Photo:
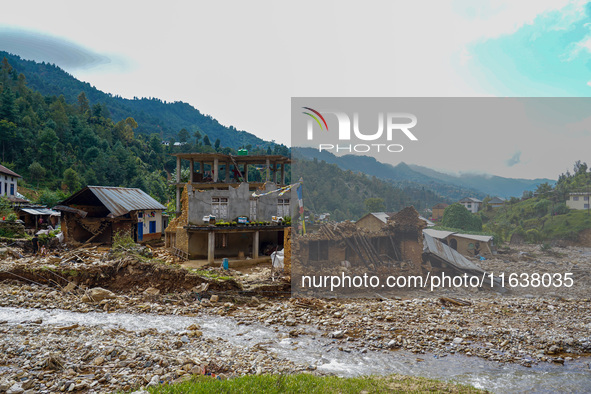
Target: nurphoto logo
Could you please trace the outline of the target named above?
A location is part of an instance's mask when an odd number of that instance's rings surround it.
[[[403,145],[396,143],[391,143],[395,138],[399,138],[402,134],[412,141],[418,141],[417,137],[409,130],[417,125],[417,117],[411,113],[381,112],[377,113],[377,131],[361,130],[359,112],[353,112],[352,119],[347,113],[338,111],[319,111],[309,107],[303,107],[305,115],[309,117],[307,121],[307,139],[310,141],[314,140],[314,128],[319,128],[321,132],[329,132],[328,124],[324,115],[333,115],[338,125],[338,141],[375,141],[375,143],[343,144],[322,143],[318,144],[319,151],[329,151],[340,152],[344,151],[361,153],[385,151],[395,153],[404,151]]]

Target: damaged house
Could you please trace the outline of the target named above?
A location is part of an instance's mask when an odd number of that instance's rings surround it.
[[[297,200],[296,191],[286,186],[286,165],[290,163],[289,157],[277,155],[241,155],[235,156],[218,153],[181,153],[175,155],[177,159],[177,218],[172,220],[166,231],[166,246],[183,258],[192,259],[205,259],[212,264],[216,258],[258,259],[265,252],[283,249],[285,224],[280,218],[285,219],[292,216],[292,202]],[[182,160],[189,161],[189,178],[187,183],[182,183],[180,177]]]
[[[484,271],[474,263],[439,240],[427,234],[427,222],[421,218],[413,207],[408,207],[388,217],[381,215],[372,215],[365,220],[354,223],[348,222],[332,225],[323,225],[317,233],[294,237],[291,256],[292,290],[311,296],[328,296],[332,293],[327,291],[327,286],[294,287],[293,283],[304,283],[303,279],[311,274],[317,277],[340,277],[344,275],[376,275],[380,277],[408,275],[420,275],[424,278],[443,272],[449,275],[483,275]],[[358,291],[373,291],[366,286],[359,286]],[[356,293],[356,289],[350,288],[344,290],[350,294]],[[498,284],[495,280],[495,291]],[[385,223],[379,217],[386,219]]]
[[[136,242],[146,241],[161,238],[163,229],[163,212],[166,208],[142,190],[135,188],[131,188],[96,186],[87,186],[60,203],[54,209],[62,212],[62,230],[65,242],[76,243],[86,243],[90,242],[111,244],[115,233],[127,233],[132,234]]]
[[[487,256],[493,255],[497,253],[493,240],[493,236],[487,235],[465,234],[455,232],[430,229],[425,229],[423,232],[440,241],[465,256],[476,256],[480,255]]]
[[[422,262],[422,229],[426,227],[425,221],[421,220],[416,210],[412,206],[390,216],[387,223],[366,228],[366,223],[360,221],[356,223],[346,222],[334,225],[323,225],[316,233],[297,238],[296,244],[292,246],[292,267],[296,265],[308,272],[331,272],[334,267],[359,268],[363,270],[371,269],[390,268],[404,269],[413,272],[420,273]]]

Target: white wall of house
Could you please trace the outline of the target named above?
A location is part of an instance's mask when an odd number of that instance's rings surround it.
[[[482,203],[474,202],[460,202],[460,204],[461,204],[472,213],[476,213],[479,211],[480,205]]]
[[[147,234],[162,233],[163,227],[162,228],[163,221],[162,210],[146,210],[144,211],[138,211],[138,224],[143,224],[143,234],[145,235]],[[155,231],[150,231],[150,222],[155,221]]]
[[[0,173],[0,185],[1,187],[0,196],[16,196],[17,190],[17,177],[16,177],[2,173]]]
[[[591,197],[591,193],[578,193],[574,194],[570,194],[566,202],[567,207],[571,209],[578,209],[582,210],[585,209],[589,209],[589,205]]]

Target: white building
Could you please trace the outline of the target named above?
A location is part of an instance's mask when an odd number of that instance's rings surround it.
[[[472,213],[477,213],[482,205],[482,201],[475,198],[470,197],[466,197],[459,201],[459,203],[465,207]]]
[[[7,168],[1,165],[0,166],[0,196],[11,198],[16,198],[17,194],[17,182],[18,178],[22,178],[21,176]]]
[[[589,209],[589,201],[591,194],[590,192],[580,192],[576,193],[569,193],[569,196],[566,202],[567,207],[571,209],[579,209],[577,210]]]

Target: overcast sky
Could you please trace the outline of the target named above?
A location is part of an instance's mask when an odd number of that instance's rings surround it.
[[[206,1],[31,1],[3,2],[0,14],[0,48],[34,60],[51,62],[101,90],[126,97],[156,97],[168,101],[184,101],[219,120],[222,124],[246,130],[264,139],[290,144],[290,97],[348,97],[547,96],[588,96],[591,91],[589,68],[591,41],[587,1],[543,0],[363,1]],[[536,156],[526,142],[511,143],[506,152],[483,152],[478,161],[469,166],[471,170],[516,177],[554,177],[571,167],[575,159],[591,162],[589,150],[557,152],[554,161],[518,166],[520,158]],[[465,162],[429,162],[428,154],[403,159],[408,162],[448,171],[465,171]],[[571,141],[574,147],[591,146],[589,131],[573,133],[558,128],[548,141],[550,147],[554,137]]]

